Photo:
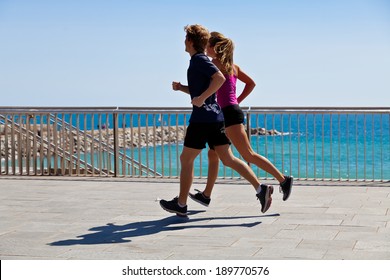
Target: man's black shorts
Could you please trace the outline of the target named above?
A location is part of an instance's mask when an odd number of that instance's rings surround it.
[[[216,123],[190,123],[187,130],[184,142],[184,146],[191,148],[197,149],[201,149],[205,148],[207,142],[210,149],[214,149],[214,146],[224,145],[227,144],[231,144],[225,133],[225,129],[224,122],[218,122]]]

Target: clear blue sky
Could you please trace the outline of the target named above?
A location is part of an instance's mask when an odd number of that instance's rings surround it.
[[[390,0],[247,0],[236,1],[130,0],[0,0],[0,106],[191,106],[187,94],[171,91],[172,80],[185,82],[189,56],[184,50],[184,25],[198,23],[204,25],[211,31],[219,31],[233,39],[236,45],[235,62],[258,83],[254,92],[243,102],[242,106],[390,106]]]

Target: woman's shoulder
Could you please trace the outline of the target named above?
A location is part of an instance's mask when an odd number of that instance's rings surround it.
[[[236,64],[233,65],[233,70],[235,75],[238,76],[238,74],[240,71],[240,67]]]

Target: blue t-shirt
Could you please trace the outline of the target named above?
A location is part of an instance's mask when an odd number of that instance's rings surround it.
[[[191,57],[190,63],[188,68],[187,75],[189,90],[192,99],[195,97],[200,96],[209,86],[211,81],[211,77],[219,70],[209,59],[205,54],[201,53],[197,53]],[[193,106],[193,110],[189,122],[200,123],[209,123],[220,122],[224,121],[223,114],[219,105],[216,100],[216,94],[214,93],[205,100],[205,104],[201,107]]]

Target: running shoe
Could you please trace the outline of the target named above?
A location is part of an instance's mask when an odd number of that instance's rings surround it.
[[[292,188],[293,182],[293,177],[291,176],[286,176],[285,179],[280,185],[279,191],[283,193],[283,201],[286,201],[290,196]]]
[[[194,201],[199,203],[203,205],[204,206],[208,207],[210,203],[211,199],[205,196],[204,195],[200,190],[196,189],[194,190],[198,192],[195,194],[189,193],[189,197],[194,200]]]
[[[261,191],[258,195],[257,193],[256,196],[260,202],[261,206],[261,210],[263,214],[264,213],[270,208],[272,201],[272,196],[271,198],[273,191],[273,187],[269,185],[262,184],[261,187]]]
[[[160,206],[165,210],[168,212],[173,213],[175,213],[180,216],[186,216],[187,214],[187,206],[181,207],[178,204],[178,197],[176,197],[170,201],[162,200],[160,200]]]

